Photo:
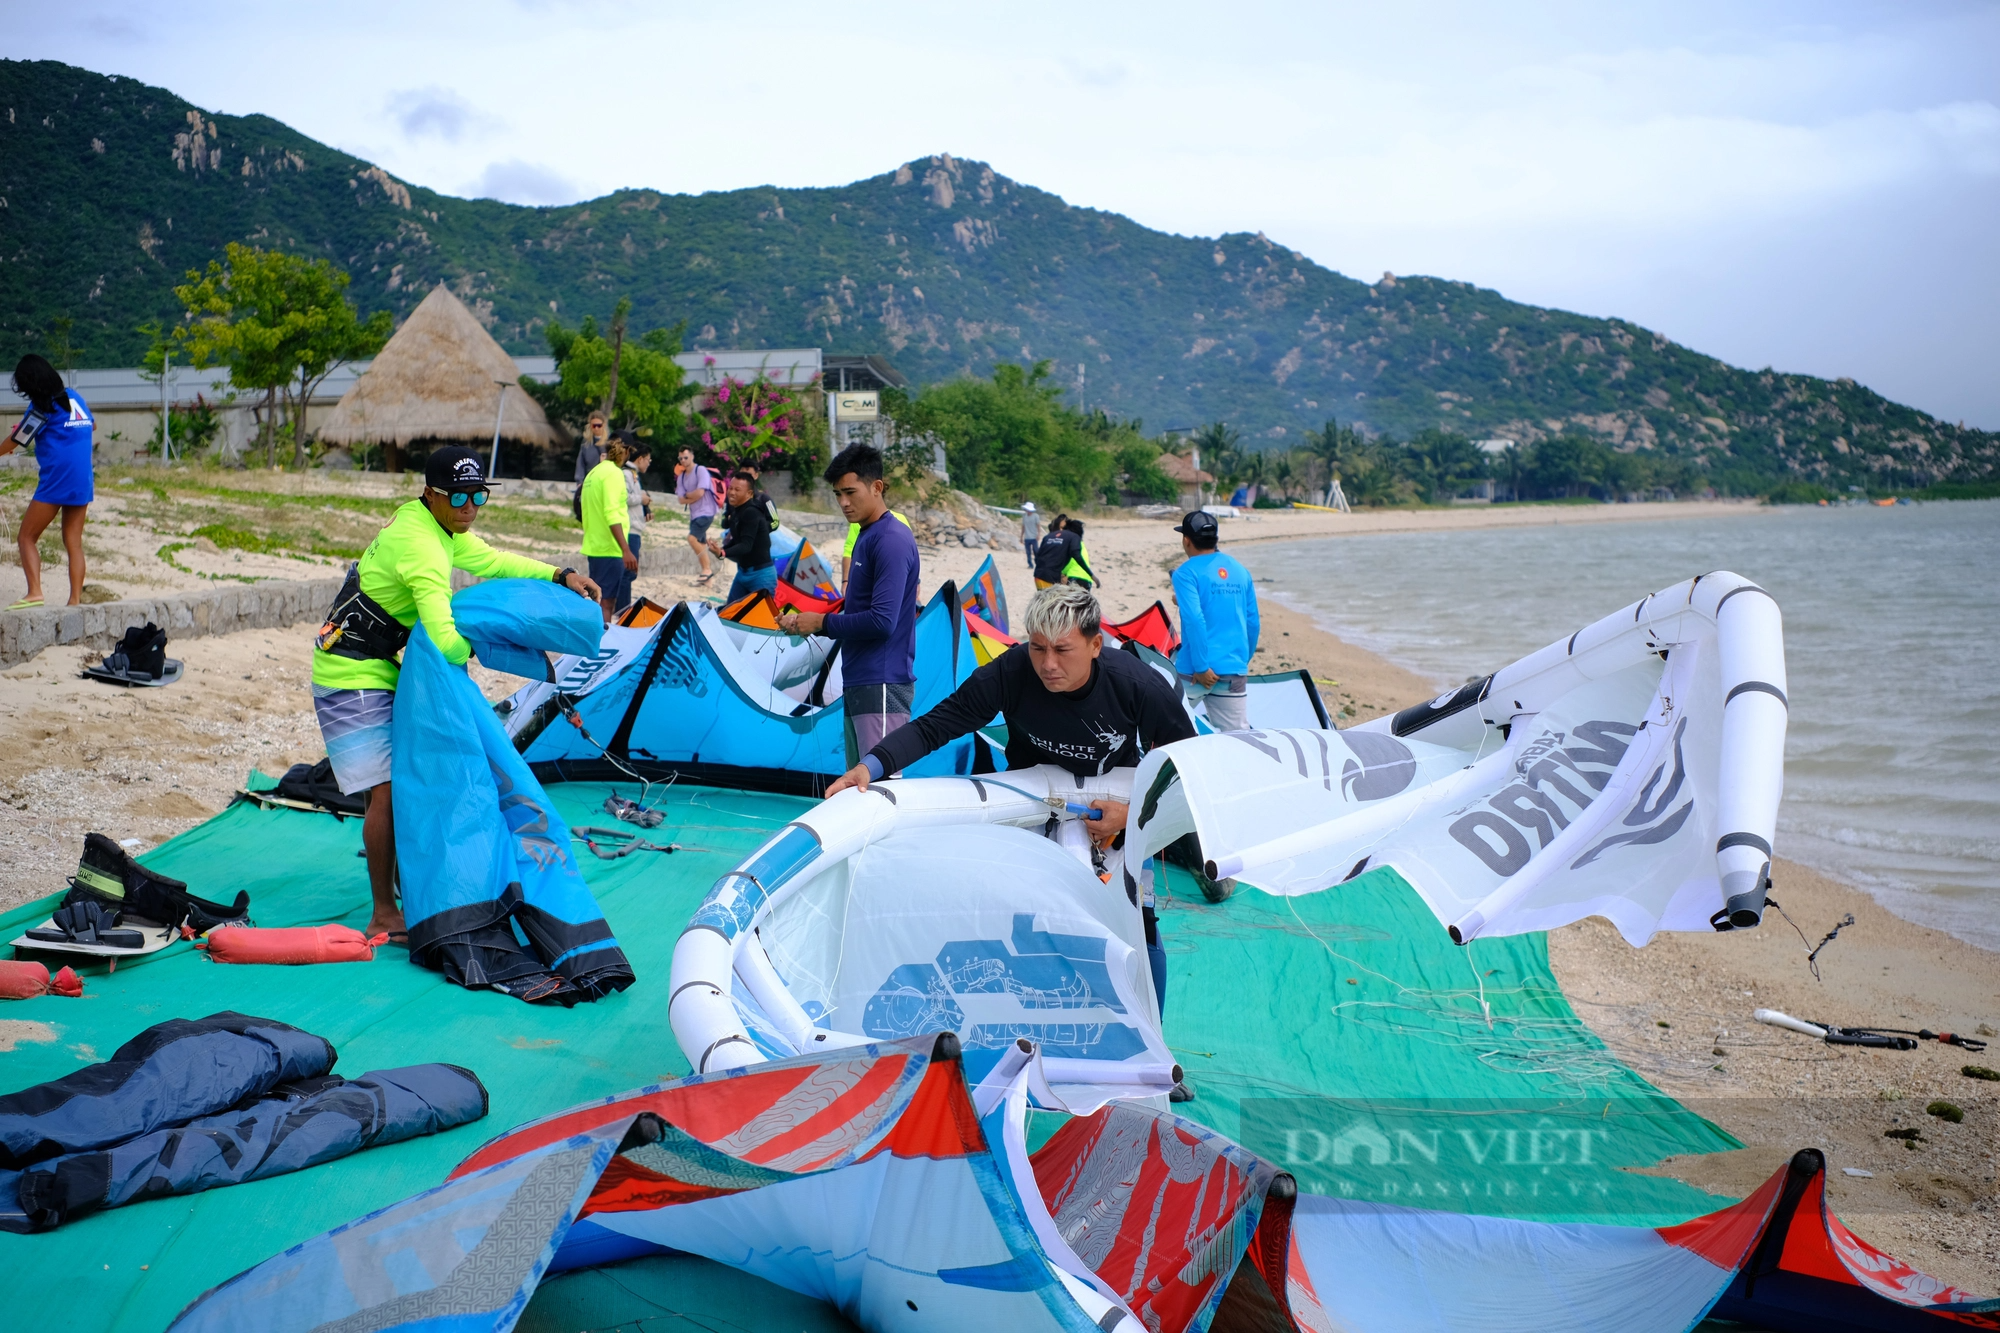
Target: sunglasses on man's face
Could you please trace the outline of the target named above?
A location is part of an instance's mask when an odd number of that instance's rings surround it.
[[[474,491],[453,491],[447,493],[448,502],[451,508],[463,507],[469,502],[476,506],[485,506],[489,497],[488,491],[483,490]]]

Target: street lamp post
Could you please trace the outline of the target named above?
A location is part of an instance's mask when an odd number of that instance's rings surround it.
[[[499,389],[499,395],[496,407],[496,419],[488,471],[489,479],[497,478],[497,465],[502,426],[504,420],[505,394],[509,381],[503,380],[494,380]]]

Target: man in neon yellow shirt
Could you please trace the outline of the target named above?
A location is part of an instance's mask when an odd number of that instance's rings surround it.
[[[584,533],[581,548],[591,578],[601,589],[600,603],[605,625],[624,604],[639,563],[627,540],[628,488],[623,469],[628,451],[624,442],[615,438],[604,445],[602,458],[585,477],[579,501]]]
[[[851,522],[848,527],[842,552],[840,570],[841,586],[844,592],[851,568],[853,554],[862,530],[862,525],[857,522]],[[891,510],[888,515],[900,521],[906,529],[910,527],[909,520],[898,512]]]
[[[336,782],[343,793],[364,795],[363,837],[374,907],[365,934],[388,933],[396,944],[407,944],[404,919],[395,895],[390,726],[401,651],[418,621],[448,662],[461,666],[471,657],[472,644],[456,630],[451,604],[451,571],[458,568],[481,578],[548,578],[593,599],[600,593],[590,578],[528,558],[499,552],[469,531],[490,490],[477,452],[452,446],[432,453],[426,463],[426,487],[421,498],[404,503],[351,569],[315,642],[312,676],[314,703]]]

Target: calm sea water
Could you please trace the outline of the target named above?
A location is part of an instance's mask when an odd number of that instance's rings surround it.
[[[1336,634],[1447,685],[1485,674],[1649,593],[1700,572],[1728,568],[1771,590],[1783,611],[1791,702],[1785,799],[1779,816],[1779,853],[1861,886],[1900,915],[2000,950],[2000,666],[1994,644],[2000,625],[2000,500],[1892,507],[1781,508],[1738,517],[1564,525],[1508,530],[1376,535],[1241,547],[1236,552],[1269,592],[1313,615]]]

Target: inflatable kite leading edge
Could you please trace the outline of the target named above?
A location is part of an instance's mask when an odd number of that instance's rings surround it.
[[[1164,1095],[1180,1077],[1162,1033],[1134,887],[1121,872],[1101,881],[1090,868],[1087,832],[1065,807],[1129,795],[1127,773],[1081,780],[1052,765],[980,778],[886,780],[841,793],[803,814],[717,882],[675,945],[668,1016],[685,1057],[701,1073],[946,1028],[962,1040],[971,1077],[978,1078],[1019,1038],[1036,1042],[1053,1086],[1047,1107],[1087,1110],[1114,1096]],[[1055,817],[1059,840],[1041,835]]]
[[[1348,730],[1268,729],[1182,741],[1149,754],[1139,769],[1138,855],[1151,855],[1188,832],[1197,833],[1212,878],[1239,877],[1278,895],[1316,891],[1386,865],[1414,887],[1456,940],[1550,929],[1590,915],[1604,915],[1636,947],[1660,930],[1724,930],[1754,926],[1761,918],[1782,783],[1787,704],[1781,618],[1772,597],[1736,574],[1713,573],[1664,589],[1497,672],[1429,702]]]

